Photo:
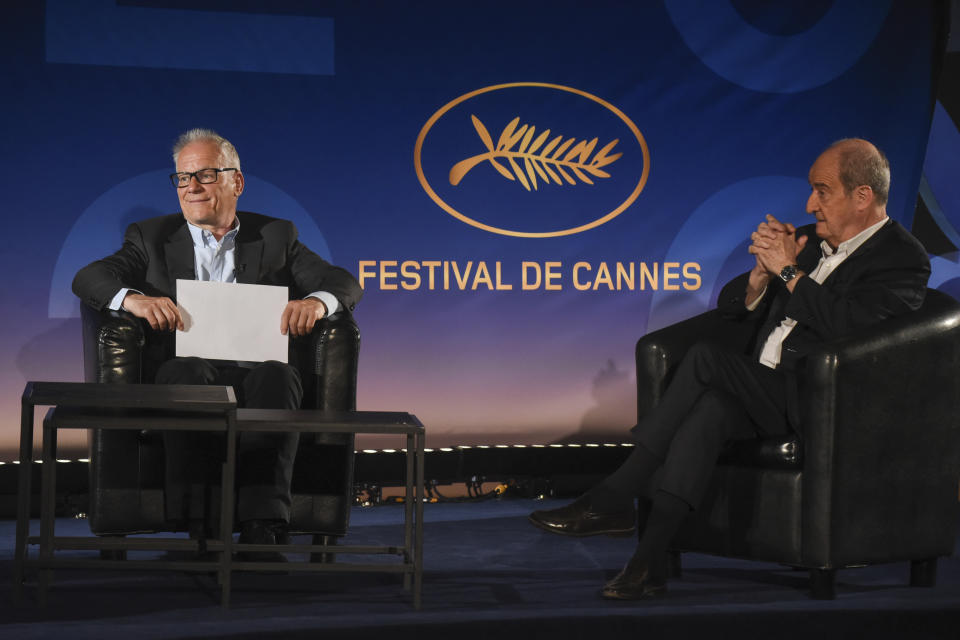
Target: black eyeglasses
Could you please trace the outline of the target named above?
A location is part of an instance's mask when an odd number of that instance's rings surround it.
[[[180,172],[174,173],[169,176],[173,185],[178,188],[186,187],[190,184],[192,179],[196,178],[199,183],[206,184],[217,182],[219,173],[227,171],[237,171],[237,168],[206,168],[193,172]]]

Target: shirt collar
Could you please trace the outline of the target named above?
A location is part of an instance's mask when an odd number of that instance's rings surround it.
[[[885,216],[882,220],[865,229],[853,237],[839,244],[835,252],[826,241],[821,241],[821,248],[824,256],[829,257],[835,254],[840,255],[847,255],[851,254],[863,244],[883,226],[890,219]]]
[[[233,240],[237,234],[240,226],[239,217],[235,217],[234,224],[230,231],[226,233],[219,243],[211,232],[194,225],[188,221],[188,229],[190,233],[195,247],[206,247],[222,245],[224,241]]]

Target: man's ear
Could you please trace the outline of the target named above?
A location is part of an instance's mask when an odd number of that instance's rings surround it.
[[[858,208],[862,209],[871,205],[874,201],[875,195],[871,187],[867,185],[860,185],[855,190],[854,197]]]
[[[245,183],[243,173],[236,170],[234,178],[235,185],[234,187],[236,196],[240,196],[244,189]]]

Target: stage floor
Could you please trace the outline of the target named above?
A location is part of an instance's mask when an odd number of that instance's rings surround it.
[[[683,578],[672,582],[665,598],[639,603],[607,602],[598,597],[599,586],[617,572],[635,546],[633,538],[566,538],[542,532],[527,523],[526,516],[532,509],[558,506],[564,502],[505,499],[482,502],[425,505],[425,572],[422,611],[415,611],[397,576],[376,574],[235,575],[231,609],[220,609],[215,578],[169,572],[58,571],[46,608],[39,607],[30,586],[20,607],[12,603],[13,520],[0,521],[0,636],[7,638],[212,638],[277,637],[424,638],[591,638],[624,636],[684,638],[702,633],[715,637],[761,638],[960,638],[960,560],[958,554],[940,561],[936,588],[906,587],[909,569],[905,563],[839,571],[836,601],[812,601],[807,594],[807,574],[776,565],[685,554]],[[402,506],[355,507],[346,544],[396,544],[401,538]],[[84,520],[59,520],[58,535],[86,535],[89,530]]]

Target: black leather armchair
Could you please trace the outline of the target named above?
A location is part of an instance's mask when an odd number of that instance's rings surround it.
[[[89,522],[94,535],[116,535],[171,530],[171,524],[164,519],[164,457],[162,436],[158,431],[106,430],[90,429],[90,493]],[[293,471],[290,533],[313,533],[317,544],[330,544],[346,533],[353,495],[354,437],[348,434],[302,434]],[[89,382],[132,383],[152,381],[158,365],[171,356],[171,338],[153,331],[142,321],[125,312],[99,311],[81,304],[85,380]],[[304,390],[303,408],[334,410],[354,410],[356,405],[356,383],[360,334],[349,312],[343,311],[318,322],[310,335],[290,340],[289,362],[299,370]]]
[[[702,505],[691,516],[674,539],[674,573],[679,573],[679,551],[691,551],[781,563],[809,570],[814,598],[834,598],[836,569],[861,565],[902,561],[911,561],[911,586],[931,586],[935,583],[937,557],[952,554],[957,533],[960,451],[960,305],[948,295],[931,289],[920,311],[886,320],[854,337],[829,342],[808,357],[798,374],[802,437],[730,444],[722,455]],[[638,413],[642,417],[660,398],[675,367],[692,342],[713,339],[749,351],[757,327],[725,320],[715,309],[640,338],[636,346]]]

